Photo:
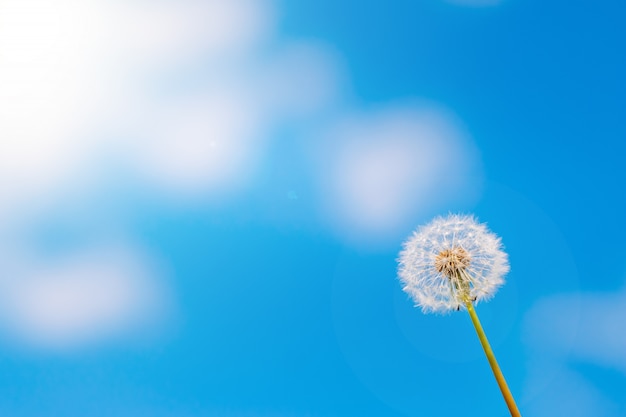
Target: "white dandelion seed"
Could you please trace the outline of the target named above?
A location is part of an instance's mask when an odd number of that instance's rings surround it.
[[[445,312],[467,307],[468,303],[490,299],[504,282],[503,276],[509,271],[508,256],[502,249],[502,245],[499,237],[489,231],[485,224],[479,224],[473,216],[459,215],[450,215],[446,217],[438,217],[426,225],[422,226],[405,242],[399,258],[399,269],[398,273],[404,289],[424,312]]]

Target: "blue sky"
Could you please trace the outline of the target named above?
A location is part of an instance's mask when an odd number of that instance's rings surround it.
[[[396,259],[404,239],[419,225],[448,212],[473,213],[501,238],[512,264],[505,284],[491,301],[476,307],[523,416],[617,417],[626,414],[626,293],[624,264],[626,120],[626,59],[623,53],[625,5],[620,2],[394,0],[390,2],[360,1],[183,0],[163,2],[86,0],[79,6],[71,1],[7,0],[0,5],[0,325],[0,415],[9,416],[290,417],[508,415],[467,314],[424,315],[402,291],[396,276]]]

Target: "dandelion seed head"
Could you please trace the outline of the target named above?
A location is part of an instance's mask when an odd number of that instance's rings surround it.
[[[470,264],[470,255],[462,247],[458,246],[450,249],[445,249],[438,253],[435,258],[435,269],[444,276],[449,277],[462,273]]]
[[[403,289],[424,312],[436,312],[441,313],[462,308],[466,302],[475,302],[490,299],[504,282],[503,278],[509,269],[507,254],[503,251],[500,238],[488,230],[485,224],[478,223],[474,217],[465,215],[450,215],[445,217],[438,217],[429,223],[419,228],[404,244],[400,254],[398,275],[403,285]]]

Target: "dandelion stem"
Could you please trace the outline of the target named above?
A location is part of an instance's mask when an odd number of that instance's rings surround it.
[[[512,417],[521,417],[521,415],[506,382],[503,374],[498,364],[475,310],[471,302],[466,300],[465,304],[469,313],[479,339],[502,394]]]

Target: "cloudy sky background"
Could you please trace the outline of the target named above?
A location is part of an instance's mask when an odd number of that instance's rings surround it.
[[[626,414],[626,332],[626,269],[623,264],[626,199],[624,161],[626,145],[623,27],[626,7],[616,1],[597,5],[567,2],[450,0],[376,1],[147,0],[1,0],[0,5],[0,377],[0,414],[10,416],[376,416],[446,416],[477,409],[476,415],[505,416],[507,411],[466,316],[424,316],[403,294],[395,276],[397,251],[412,229],[439,213],[473,212],[502,238],[512,262],[507,284],[492,301],[477,308],[524,416],[618,416]]]

